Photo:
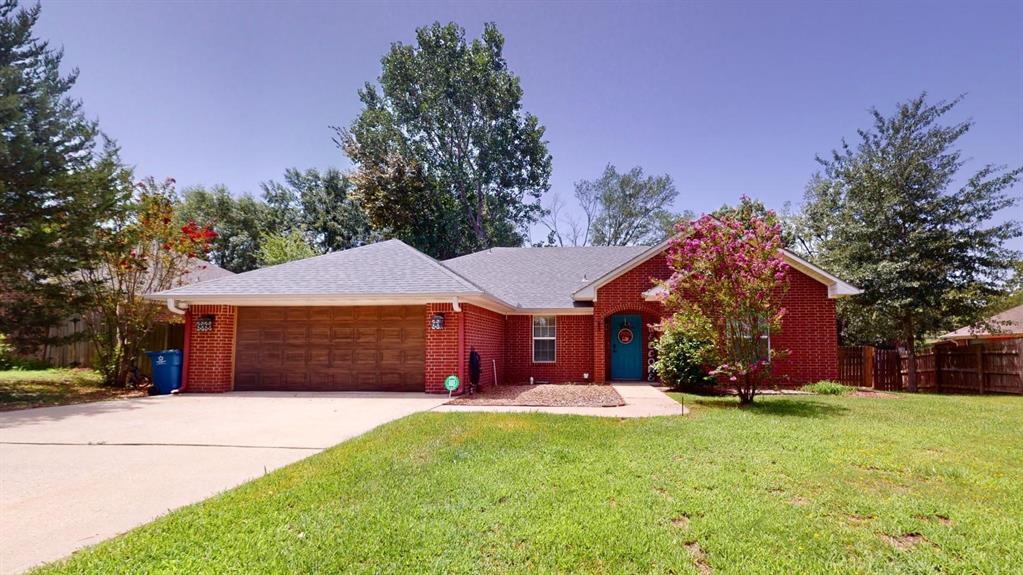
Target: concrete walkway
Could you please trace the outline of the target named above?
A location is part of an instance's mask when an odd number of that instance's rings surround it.
[[[241,393],[152,397],[0,413],[0,573],[14,573],[64,556],[149,521],[173,509],[199,501],[318,452],[382,424],[445,403],[447,397],[417,393]]]
[[[611,384],[625,402],[625,406],[613,407],[545,407],[523,406],[484,406],[444,405],[432,410],[436,412],[502,412],[506,413],[527,412],[608,417],[629,418],[684,415],[689,412],[684,406],[666,395],[659,389],[644,382],[620,382]]]

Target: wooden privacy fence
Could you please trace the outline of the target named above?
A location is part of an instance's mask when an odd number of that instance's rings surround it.
[[[55,367],[93,367],[96,359],[96,351],[92,342],[86,338],[57,345],[44,345],[34,354],[25,357],[25,359],[39,360]],[[176,323],[156,323],[143,343],[142,351],[160,351],[166,349],[183,349],[184,325]],[[68,320],[50,329],[50,337],[66,337],[78,334],[84,336],[85,324],[80,320]],[[151,375],[151,366],[147,356],[142,352],[136,361],[136,365],[145,375]]]
[[[1006,339],[968,345],[941,344],[924,350],[917,354],[916,361],[918,390],[940,393],[1003,393],[1023,395],[1023,339]],[[897,391],[908,388],[909,357],[904,351],[880,349],[868,346],[839,348],[839,379],[843,384],[882,390]]]

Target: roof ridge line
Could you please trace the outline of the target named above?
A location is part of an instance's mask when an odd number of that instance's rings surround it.
[[[351,250],[367,247],[387,242],[393,240],[384,240],[384,241],[356,246],[342,250],[336,250],[296,260],[292,260],[268,266],[259,267],[241,272],[231,272],[232,276],[225,276],[206,280],[172,288],[164,291],[171,291],[187,287],[192,287],[201,284],[208,284],[215,282],[232,279],[247,274],[291,265],[315,259],[325,258],[331,256]],[[230,271],[223,267],[217,266],[226,271]],[[218,265],[212,262],[207,262],[216,265]]]

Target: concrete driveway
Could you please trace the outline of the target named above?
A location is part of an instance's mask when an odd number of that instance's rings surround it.
[[[242,393],[153,397],[0,413],[0,573],[13,573],[59,558],[151,520],[168,511],[201,500],[313,454],[387,422],[417,412],[433,409],[446,401],[446,396],[405,393],[352,392],[348,393]]]

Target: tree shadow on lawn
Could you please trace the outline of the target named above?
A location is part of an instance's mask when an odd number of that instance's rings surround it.
[[[757,398],[751,406],[740,406],[736,397],[700,397],[688,399],[687,404],[714,409],[741,409],[756,414],[779,416],[787,416],[813,418],[820,418],[842,416],[849,412],[848,408],[827,403],[823,403],[807,398],[794,399],[788,398],[766,398],[761,396]]]

